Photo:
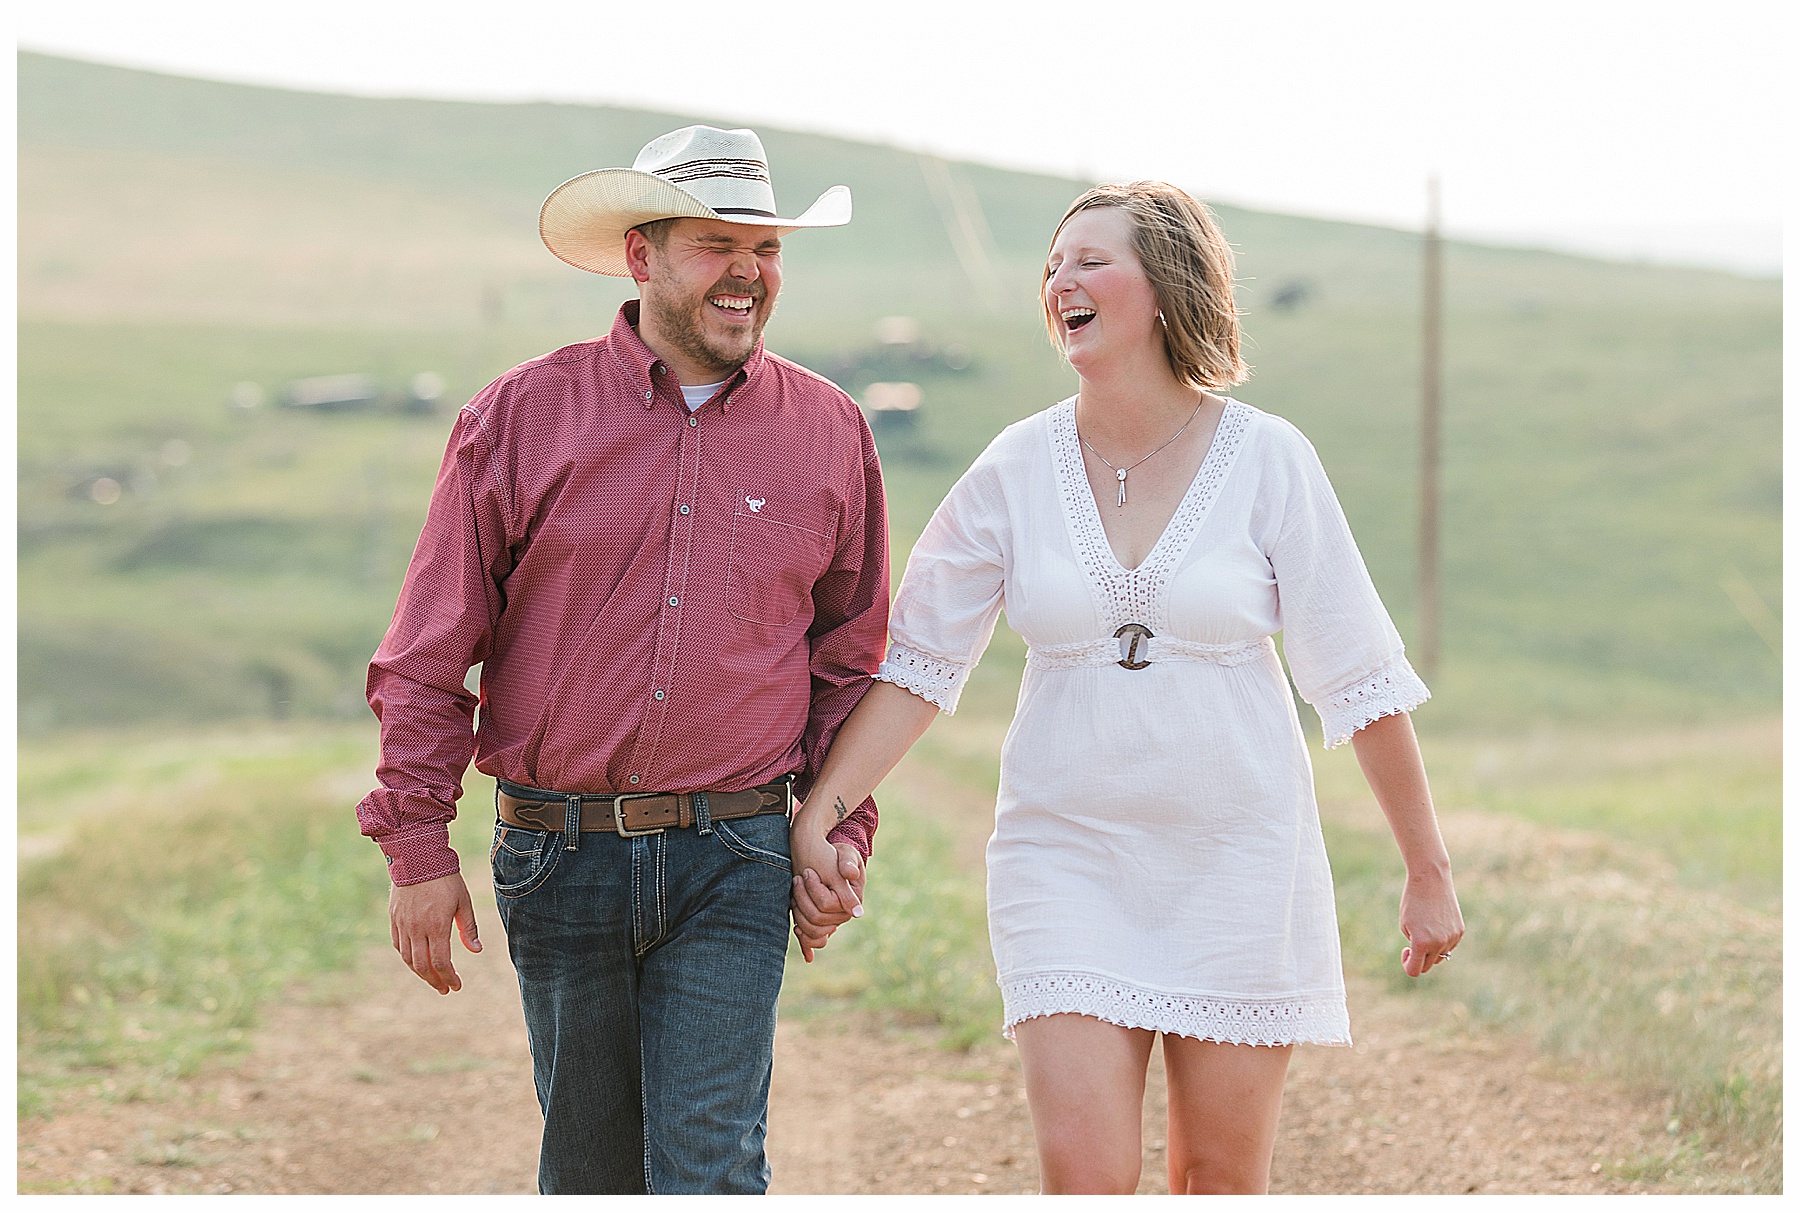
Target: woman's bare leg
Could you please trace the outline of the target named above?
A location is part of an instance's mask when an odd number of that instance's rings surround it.
[[[1055,1014],[1018,1023],[1013,1031],[1019,1048],[1039,1156],[1042,1191],[1047,1194],[1132,1194],[1137,1190],[1142,1160],[1141,1120],[1148,1060],[1155,1037],[1151,1031],[1126,1028],[1083,1015]]]
[[[1163,1041],[1169,1104],[1168,1164],[1170,1192],[1266,1194],[1284,1083],[1293,1046],[1274,1047],[1226,1044],[1164,1034]]]

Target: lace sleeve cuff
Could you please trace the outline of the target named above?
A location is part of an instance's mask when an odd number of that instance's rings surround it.
[[[1354,733],[1380,718],[1413,710],[1431,697],[1429,690],[1404,657],[1400,656],[1378,671],[1324,697],[1314,705],[1322,721],[1326,748],[1336,748],[1349,740]]]
[[[953,714],[971,667],[927,655],[893,643],[874,677],[901,687],[936,705],[944,714]]]

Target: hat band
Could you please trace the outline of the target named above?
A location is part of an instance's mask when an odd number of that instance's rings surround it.
[[[750,215],[767,218],[773,218],[777,217],[773,211],[751,208],[740,208],[712,207],[715,213],[722,215]]]
[[[653,170],[656,174],[673,183],[707,177],[726,177],[770,183],[770,179],[766,165],[756,160],[716,158],[689,160],[662,170]]]

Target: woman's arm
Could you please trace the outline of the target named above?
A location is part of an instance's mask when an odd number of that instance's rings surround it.
[[[790,845],[795,881],[796,930],[807,962],[844,915],[861,916],[860,900],[836,848],[827,839],[827,834],[873,791],[924,732],[939,711],[937,705],[888,681],[876,681],[871,685],[836,736],[810,794],[791,822]]]
[[[837,925],[860,913],[861,855],[846,845],[831,846],[826,834],[860,805],[925,730],[938,710],[954,711],[965,680],[987,646],[1003,606],[1010,528],[1008,494],[1002,471],[1017,428],[1001,434],[952,487],[913,547],[888,620],[889,650],[875,678],[828,747],[811,788],[790,826],[795,928],[806,960]]]
[[[1452,951],[1464,935],[1464,924],[1453,886],[1450,860],[1436,821],[1423,761],[1409,715],[1403,712],[1381,717],[1353,733],[1352,743],[1363,773],[1386,817],[1408,870],[1401,900],[1399,928],[1410,944],[1402,953],[1403,970],[1410,976],[1421,976]]]

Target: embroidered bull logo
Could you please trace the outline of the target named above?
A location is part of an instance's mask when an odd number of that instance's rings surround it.
[[[745,497],[745,503],[750,509],[752,513],[759,513],[766,503],[766,499]]]

